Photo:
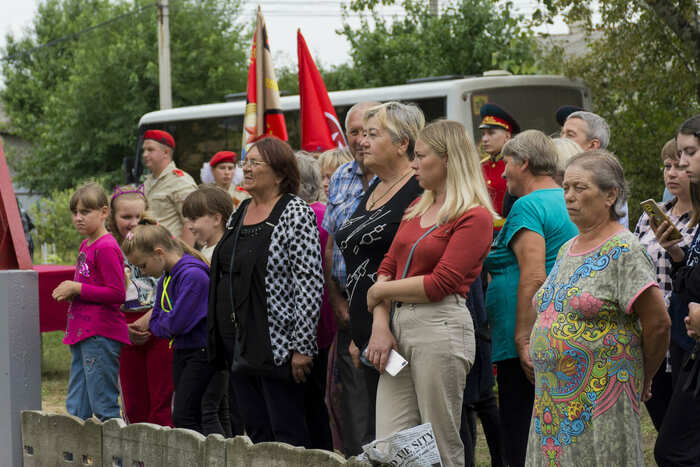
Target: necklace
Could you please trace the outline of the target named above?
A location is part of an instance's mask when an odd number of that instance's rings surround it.
[[[411,173],[412,169],[408,168],[410,169],[405,173],[398,179],[378,198],[375,197],[376,190],[372,192],[371,196],[372,200],[370,200],[370,204],[367,210],[372,210],[377,203],[386,197],[389,192],[400,182],[407,176]]]

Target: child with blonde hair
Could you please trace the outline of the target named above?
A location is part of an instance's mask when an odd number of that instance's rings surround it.
[[[175,394],[172,418],[174,426],[202,432],[201,419],[201,403],[202,397],[214,373],[214,369],[209,365],[206,346],[206,323],[209,283],[209,267],[201,255],[160,225],[137,225],[126,236],[122,248],[130,263],[138,267],[144,275],[159,277],[153,309],[131,325],[141,331],[148,331],[161,338],[171,339],[174,346],[172,372]]]
[[[126,259],[125,263],[126,285],[126,302],[121,306],[127,322],[131,344],[123,347],[120,357],[119,374],[125,420],[129,423],[147,422],[165,426],[172,426],[171,402],[173,393],[172,368],[172,351],[169,346],[169,341],[154,336],[148,331],[141,331],[132,325],[153,308],[157,285],[157,278],[142,275],[140,270]],[[143,186],[128,185],[115,188],[110,201],[110,215],[106,226],[121,245],[130,231],[139,224],[156,224],[156,221],[146,215],[148,205]]]

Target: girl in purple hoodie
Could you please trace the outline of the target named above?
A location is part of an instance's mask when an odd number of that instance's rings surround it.
[[[159,225],[139,225],[128,233],[122,245],[122,249],[130,262],[141,270],[141,274],[160,278],[157,286],[155,303],[152,312],[146,314],[132,325],[143,331],[149,331],[158,337],[171,339],[174,346],[173,359],[173,378],[175,396],[172,420],[175,427],[192,429],[201,432],[201,398],[215,371],[208,363],[206,347],[206,322],[209,282],[209,269],[205,259],[197,252],[180,240],[173,237],[167,229]]]

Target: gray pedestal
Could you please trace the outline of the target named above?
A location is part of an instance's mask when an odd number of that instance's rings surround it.
[[[11,467],[22,467],[21,415],[21,410],[41,410],[41,341],[39,323],[38,284],[38,273],[30,270],[0,270],[0,465]]]

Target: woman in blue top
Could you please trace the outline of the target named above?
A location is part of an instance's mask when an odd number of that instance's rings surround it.
[[[577,234],[577,229],[568,216],[562,190],[553,178],[557,172],[557,150],[549,137],[537,130],[527,130],[508,141],[502,151],[506,164],[504,173],[509,193],[519,198],[513,206],[503,227],[494,241],[484,265],[491,277],[486,297],[486,309],[492,332],[492,358],[497,366],[500,417],[503,431],[509,441],[505,446],[507,462],[513,467],[522,466],[525,462],[528,434],[534,399],[533,368],[529,356],[529,337],[535,317],[532,301],[534,295],[547,277],[561,245]]]

